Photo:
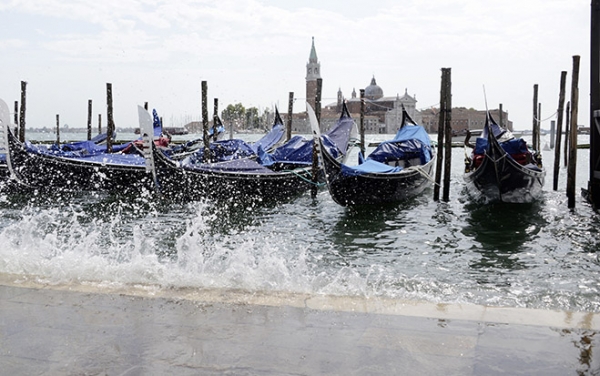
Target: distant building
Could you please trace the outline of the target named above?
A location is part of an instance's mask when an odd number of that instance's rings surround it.
[[[392,134],[397,132],[402,122],[402,106],[414,121],[425,127],[429,133],[437,133],[439,118],[439,109],[433,108],[418,110],[416,95],[409,95],[406,88],[402,97],[398,94],[386,97],[382,88],[378,85],[373,75],[369,85],[365,87],[364,92],[365,103],[364,120],[365,132],[371,134],[383,133]],[[340,87],[337,93],[337,101],[321,107],[321,130],[325,131],[336,122],[340,115],[344,100],[352,117],[358,124],[360,120],[361,100],[355,88],[352,91],[350,98],[345,97]],[[455,134],[465,134],[467,129],[472,130],[483,130],[486,112],[482,110],[469,109],[462,107],[452,108],[452,129]],[[316,51],[314,37],[313,38],[308,62],[306,66],[306,100],[314,109],[317,85],[317,79],[321,78],[321,70]],[[311,134],[311,128],[305,111],[293,115],[292,128],[292,133]],[[499,109],[491,110],[492,115],[497,122],[502,121],[503,125],[512,131],[512,121],[508,121],[508,114],[505,110],[501,120],[499,114]]]
[[[406,88],[403,96],[398,95],[391,97],[385,97],[383,90],[376,82],[374,75],[369,85],[364,89],[365,107],[365,119],[368,118],[369,124],[365,124],[365,133],[396,133],[401,124],[402,118],[402,105],[414,121],[420,122],[420,115],[416,108],[417,101],[415,97],[408,94]],[[356,114],[360,115],[361,103],[360,97],[357,98],[356,89],[353,89],[350,99],[346,99],[346,104],[351,114]],[[337,103],[327,105],[326,108],[341,111],[342,102],[344,97],[340,87],[337,96]]]
[[[458,107],[452,108],[451,119],[451,125],[454,135],[465,135],[467,130],[482,130],[485,124],[486,114],[486,110],[476,110],[472,108]],[[420,111],[421,119],[421,125],[425,127],[428,133],[437,133],[439,121],[439,108],[432,108]],[[508,120],[508,112],[503,111],[502,120],[502,125],[511,131],[513,130],[513,125],[512,121]],[[499,109],[492,109],[490,112],[495,121],[500,124],[500,114]]]

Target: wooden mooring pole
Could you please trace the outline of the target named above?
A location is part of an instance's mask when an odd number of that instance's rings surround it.
[[[101,134],[102,132],[102,115],[100,114],[98,114],[98,134]]]
[[[560,166],[561,146],[562,130],[562,126],[564,111],[564,107],[565,95],[567,72],[562,70],[561,74],[559,94],[559,100],[557,112],[557,118],[555,148],[555,155],[553,177],[553,190],[556,191],[558,190],[558,182]]]
[[[21,81],[21,104],[19,114],[20,114],[19,119],[19,133],[18,137],[21,142],[25,142],[25,129],[26,101],[26,90],[27,82],[23,81]]]
[[[364,89],[360,89],[360,122],[359,126],[360,140],[360,152],[361,152],[364,157],[365,155],[366,150],[365,145],[365,128],[364,124],[365,104],[365,91]]]
[[[319,163],[318,146],[315,139],[313,142],[312,165],[312,176],[311,197],[314,198],[317,196],[318,190],[318,185]],[[315,113],[319,129],[321,129],[320,117],[321,115],[321,104],[322,82],[322,78],[317,78],[317,84],[315,100]]]
[[[210,140],[208,131],[209,127],[208,117],[207,90],[207,81],[201,81],[201,104],[203,132],[204,152],[204,161],[209,163],[210,159],[210,150],[209,148]]]
[[[219,117],[218,114],[218,98],[214,98],[213,118],[213,141],[216,141],[218,137],[218,133],[217,126]]]
[[[587,190],[587,198],[595,210],[600,209],[600,0],[592,0],[591,5],[591,40],[590,83],[590,137],[589,178]]]
[[[445,117],[447,110],[446,103],[447,91],[448,87],[446,82],[447,78],[447,73],[446,68],[442,68],[440,96],[440,108],[438,126],[438,138],[436,167],[434,191],[434,200],[437,201],[439,200],[440,191],[442,175],[443,158],[445,129],[446,122]]]
[[[565,128],[565,134],[564,155],[564,167],[568,167],[568,152],[569,148],[570,132],[570,118],[571,114],[570,105],[571,101],[567,101],[565,113],[566,115]]]
[[[90,99],[89,98],[88,103],[87,130],[87,139],[90,140],[91,140],[92,136],[92,100]]]
[[[501,102],[499,105],[499,113],[498,117],[499,121],[499,125],[502,127],[504,127],[504,118],[503,109],[503,105]]]
[[[567,171],[567,188],[568,208],[574,208],[575,206],[576,167],[577,159],[577,132],[578,128],[577,124],[578,114],[578,84],[579,74],[580,56],[576,55],[573,58],[573,67],[571,93],[571,119],[569,147],[569,159]]]
[[[107,97],[107,152],[112,154],[113,146],[113,135],[114,131],[113,110],[112,87],[112,83],[106,83]]]
[[[294,92],[289,92],[288,105],[288,115],[286,125],[286,142],[290,140],[291,139],[293,115]]]
[[[555,138],[556,126],[556,122],[555,120],[551,120],[550,131],[550,149],[554,149],[555,145]]]
[[[14,123],[16,127],[15,132],[14,134],[18,136],[18,132],[19,116],[19,109],[18,105],[19,103],[20,102],[16,101],[14,103]]]
[[[60,124],[59,118],[59,114],[56,114],[56,144],[59,145],[60,145],[60,128],[59,124]]]
[[[445,91],[445,104],[444,127],[445,132],[444,149],[445,154],[444,159],[444,168],[443,191],[443,201],[449,202],[450,181],[451,173],[452,138],[452,126],[451,119],[452,115],[451,88],[451,68],[446,68]]]
[[[533,114],[532,137],[532,146],[535,151],[541,151],[538,143],[539,138],[538,136],[539,132],[538,123],[538,84],[534,84],[533,88],[534,92],[533,97]]]

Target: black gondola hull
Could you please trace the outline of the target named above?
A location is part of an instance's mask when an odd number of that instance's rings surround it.
[[[523,166],[519,164],[507,155],[499,160],[495,160],[486,154],[480,166],[472,172],[466,173],[464,176],[470,194],[476,198],[482,197],[491,202],[524,203],[529,203],[538,200],[542,195],[545,178],[545,170],[538,171]]]
[[[159,192],[170,197],[183,200],[204,198],[221,200],[226,199],[237,199],[245,201],[260,201],[283,200],[299,195],[307,191],[312,185],[310,181],[311,177],[310,168],[302,168],[291,171],[264,174],[260,173],[222,172],[212,170],[190,169],[179,166],[177,162],[169,159],[160,151],[154,148],[153,155]]]
[[[330,154],[323,151],[323,162],[329,191],[334,201],[343,206],[396,203],[408,200],[417,196],[432,184],[430,179],[434,166],[434,159],[417,168],[408,168],[397,173],[386,174],[374,173],[350,176],[344,174],[340,163],[335,160]]]
[[[82,160],[28,152],[23,144],[18,141],[9,130],[8,135],[8,150],[14,178],[19,185],[26,188],[44,190],[52,190],[56,189],[73,191],[86,190],[115,190],[124,191],[146,187],[151,187],[152,180],[144,165],[134,165],[103,163],[99,163]]]

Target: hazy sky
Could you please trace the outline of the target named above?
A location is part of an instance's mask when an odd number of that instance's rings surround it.
[[[590,0],[391,0],[369,1],[307,0],[303,1],[231,0],[107,0],[94,2],[81,0],[3,0],[0,4],[2,71],[0,78],[0,96],[13,108],[15,100],[20,100],[20,81],[27,81],[27,125],[33,127],[54,127],[56,114],[70,127],[84,127],[87,121],[87,100],[93,99],[94,123],[99,112],[106,120],[106,82],[113,84],[114,117],[117,127],[137,126],[137,105],[146,101],[162,115],[167,125],[178,125],[185,120],[199,120],[201,111],[201,80],[208,81],[209,112],[212,113],[213,98],[219,98],[220,110],[228,104],[241,102],[247,107],[271,108],[276,104],[286,113],[288,93],[294,91],[296,99],[294,112],[304,110],[306,69],[313,35],[321,67],[324,103],[334,102],[339,87],[348,98],[353,90],[367,87],[373,75],[388,97],[406,90],[418,99],[417,108],[426,108],[438,104],[442,66],[452,68],[452,105],[485,109],[483,90],[485,86],[489,108],[497,108],[501,102],[517,130],[532,127],[533,85],[538,83],[543,118],[550,117],[557,109],[560,71],[569,71],[567,87],[571,86],[572,55],[581,55],[579,124],[588,126],[589,108],[589,62]],[[549,120],[541,126],[549,128]]]

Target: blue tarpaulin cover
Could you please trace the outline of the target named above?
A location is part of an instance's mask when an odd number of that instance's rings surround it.
[[[243,158],[247,158],[255,154],[249,144],[242,140],[238,139],[233,139],[229,140],[222,140],[211,143],[209,147],[213,161],[224,161]],[[182,161],[185,164],[199,164],[204,163],[204,149],[203,147]]]
[[[307,165],[312,164],[313,143],[313,139],[306,139],[300,136],[294,136],[285,144],[279,147],[273,153],[267,153],[263,150],[259,149],[257,161],[265,166],[271,166],[277,163],[292,163],[302,165]],[[322,135],[323,147],[327,149],[334,158],[338,158],[343,151],[347,150],[350,137],[347,137],[351,132],[355,122],[349,117],[341,117],[336,124],[329,131]]]
[[[81,150],[70,152],[55,152],[57,153],[50,152],[46,149],[33,145],[26,141],[25,145],[27,150],[30,152],[38,154],[54,155],[65,158],[97,163],[108,164],[145,165],[144,157],[137,154],[106,153],[104,152],[91,154]]]
[[[194,165],[182,163],[182,167],[188,170],[208,171],[217,172],[231,172],[251,174],[251,173],[270,174],[276,174],[277,172],[263,166],[254,160],[246,158],[246,159],[231,160],[223,162],[198,164]]]
[[[500,143],[500,146],[509,154],[519,154],[528,152],[526,141],[521,138],[516,138],[518,139],[513,139]],[[474,153],[477,154],[483,154],[487,149],[488,141],[487,143],[487,138],[477,137],[476,141]]]
[[[363,163],[356,166],[348,166],[342,163],[342,173],[345,175],[352,176],[361,175],[369,173],[378,173],[382,174],[389,173],[395,173],[401,171],[403,167],[394,167],[374,160],[366,159]]]
[[[362,162],[359,155],[359,166],[354,166],[342,165],[342,170],[344,174],[352,176],[360,175],[370,173],[398,173],[403,168],[387,165],[396,161],[416,158],[420,159],[421,165],[430,161],[432,157],[431,142],[429,136],[423,127],[419,126],[410,126],[406,125],[399,129],[393,140],[384,141],[365,159]]]
[[[259,140],[253,143],[248,143],[240,139],[221,140],[213,142],[209,146],[212,158],[212,162],[219,162],[252,157],[257,155],[260,148],[269,150],[279,142],[283,136],[284,132],[283,125],[279,124],[275,124],[271,130]],[[187,158],[181,163],[185,165],[190,164],[199,164],[204,163],[204,150],[201,148]]]
[[[283,137],[284,133],[284,128],[282,124],[275,124],[270,132],[263,137],[257,141],[249,145],[255,153],[259,153],[258,152],[259,147],[264,150],[268,150],[280,142]]]
[[[496,138],[497,139],[499,139],[501,135],[505,133],[507,129],[504,129],[497,124],[493,120],[489,122],[489,119],[486,119],[486,124],[490,127],[493,134]],[[484,128],[480,137],[487,140],[488,136],[488,127],[484,126]]]

